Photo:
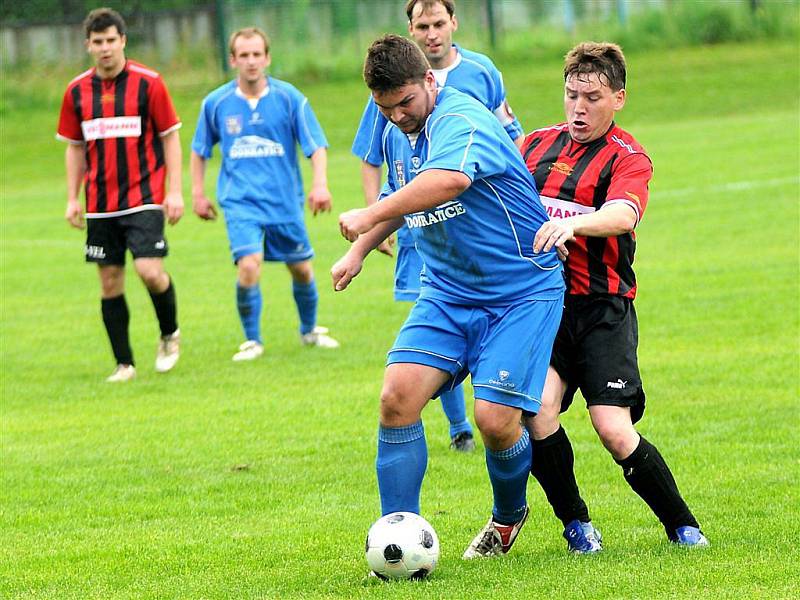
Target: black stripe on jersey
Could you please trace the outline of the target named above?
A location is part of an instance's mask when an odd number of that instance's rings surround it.
[[[607,145],[605,138],[600,138],[583,147],[586,149],[581,157],[577,159],[572,172],[565,180],[560,189],[557,197],[560,198],[574,200],[578,182],[599,152],[601,152]],[[575,144],[580,149],[580,144]]]
[[[107,193],[105,177],[106,176],[105,157],[105,140],[101,138],[94,141],[96,145],[98,161],[97,170],[97,201],[96,212],[101,213],[107,211]],[[92,118],[97,119],[103,117],[102,106],[102,82],[100,78],[94,75],[91,82],[92,88]]]
[[[82,113],[82,104],[81,87],[79,83],[72,88],[71,92],[74,110],[78,123],[82,123],[84,120],[84,116]],[[84,143],[84,152],[86,163],[87,172],[91,171],[91,156],[88,150],[88,145]],[[87,201],[89,196],[91,183],[89,178],[85,178],[85,187],[84,191]]]
[[[570,141],[569,131],[565,131],[560,133],[550,146],[546,150],[542,156],[537,162],[534,177],[536,183],[537,189],[541,192],[544,188],[547,179],[550,173],[550,167],[558,158],[564,148]],[[539,168],[544,166],[547,168]]]
[[[542,138],[535,138],[531,143],[525,151],[523,157],[526,162],[530,155],[538,146],[542,142]]]
[[[636,281],[632,265],[634,258],[636,242],[631,232],[617,238],[618,242],[618,262],[615,269],[620,278],[620,282],[618,294],[623,295],[627,294],[635,285]]]
[[[128,198],[128,193],[130,184],[126,146],[126,138],[120,137],[116,139],[116,147],[118,210],[124,210],[129,207]],[[125,116],[125,101],[128,81],[127,72],[123,71],[117,79],[115,89],[115,99],[114,116]]]
[[[139,84],[137,97],[138,111],[141,118],[141,134],[138,141],[137,146],[139,166],[140,173],[139,180],[141,191],[141,200],[142,204],[153,204],[152,192],[149,183],[149,167],[147,162],[146,141],[146,135],[149,124],[148,88],[148,84],[145,79],[141,77],[137,79]]]
[[[587,269],[589,277],[589,293],[609,293],[608,269],[603,260],[604,255],[609,238],[601,237],[587,237]],[[610,182],[611,170],[616,158],[615,154],[602,168],[596,178],[593,199],[593,205],[596,210],[600,209],[607,197],[607,193]],[[600,138],[604,143],[598,145],[598,149],[592,148],[586,153],[593,151],[592,156],[583,167],[583,171],[599,151],[607,145],[604,138]]]

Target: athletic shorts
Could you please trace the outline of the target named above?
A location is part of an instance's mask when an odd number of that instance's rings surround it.
[[[130,250],[134,259],[143,258],[162,258],[168,255],[168,247],[164,234],[164,215],[161,209],[147,209],[120,216],[97,218],[87,218],[87,239],[85,249],[86,261],[106,265],[124,266],[126,261],[126,250]]]
[[[638,323],[632,300],[618,296],[608,295],[568,296],[565,302],[564,312],[552,353],[551,365],[568,384],[562,403],[561,412],[567,411],[572,402],[575,393],[579,388],[588,406],[598,405],[629,406],[634,424],[642,417],[645,406],[645,396],[638,367],[637,353],[638,339]]]
[[[388,356],[387,364],[412,363],[430,366],[448,373],[452,377],[434,397],[458,385],[470,374],[476,398],[521,409],[530,415],[538,412],[552,346],[562,312],[562,299],[547,301],[522,301],[502,307],[466,306],[423,297],[415,303]]]
[[[418,298],[420,291],[420,276],[423,266],[423,262],[419,254],[414,246],[399,246],[395,268],[395,273],[394,296],[395,301],[414,301]]]
[[[314,255],[308,236],[305,225],[303,221],[279,224],[265,224],[254,220],[226,219],[226,225],[232,257],[235,264],[243,256],[262,253],[265,261],[273,262],[296,263],[311,259]]]

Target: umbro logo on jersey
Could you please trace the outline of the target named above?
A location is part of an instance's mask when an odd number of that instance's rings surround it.
[[[615,382],[610,382],[612,381],[607,382],[607,388],[620,389],[624,389],[628,381],[624,381],[620,379],[619,379]]]
[[[155,249],[159,250],[163,250],[164,249],[166,245],[165,240],[160,240],[155,243]]]
[[[641,205],[641,203],[640,199],[636,194],[629,192],[626,191],[625,194],[634,201],[637,205]]]
[[[550,168],[551,171],[554,170],[562,174],[569,176],[573,171],[573,167],[566,163],[560,162],[554,162]]]

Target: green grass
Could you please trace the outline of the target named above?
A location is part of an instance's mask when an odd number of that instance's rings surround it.
[[[172,250],[167,266],[176,283],[184,343],[181,361],[173,374],[153,373],[156,327],[148,296],[132,277],[127,291],[139,378],[129,385],[109,386],[102,382],[113,366],[99,314],[97,275],[82,259],[83,235],[64,224],[63,147],[52,139],[65,76],[40,85],[4,80],[0,182],[2,450],[0,481],[0,596],[11,598],[571,598],[793,598],[800,589],[798,407],[798,198],[798,45],[757,44],[631,54],[629,102],[619,120],[648,148],[656,167],[650,204],[638,233],[640,357],[649,405],[640,429],[663,453],[713,545],[706,551],[684,552],[667,544],[658,522],[628,487],[598,441],[579,402],[564,418],[575,447],[578,480],[607,544],[602,556],[570,557],[540,489],[530,484],[531,519],[512,553],[504,560],[464,563],[459,555],[488,514],[491,496],[481,453],[458,457],[448,450],[446,422],[436,405],[424,411],[430,454],[421,507],[443,542],[440,566],[428,582],[386,585],[364,578],[363,537],[379,511],[373,466],[383,358],[409,307],[391,302],[391,261],[370,256],[365,271],[346,293],[333,295],[326,270],[346,248],[331,214],[309,220],[321,293],[320,319],[343,343],[338,353],[300,348],[288,276],[279,264],[264,268],[266,356],[252,365],[229,361],[241,337],[234,304],[234,279],[222,223],[202,223],[190,214],[168,234]],[[331,141],[330,178],[337,212],[361,204],[357,161],[347,151],[367,93],[354,76],[353,81],[303,85]],[[528,130],[561,119],[560,62],[553,58],[530,67],[502,64],[512,105]],[[201,97],[211,84],[200,74],[165,74],[185,124],[182,139],[187,150]]]

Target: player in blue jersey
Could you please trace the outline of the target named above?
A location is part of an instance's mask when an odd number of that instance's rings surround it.
[[[354,244],[331,270],[335,290],[342,291],[361,270],[365,256],[398,227],[408,226],[425,265],[419,296],[388,355],[381,399],[376,469],[383,515],[395,511],[420,512],[420,487],[427,466],[427,448],[420,414],[427,402],[471,375],[475,398],[475,418],[486,449],[486,461],[494,499],[492,518],[463,554],[465,559],[507,553],[527,517],[526,485],[531,456],[528,432],[519,424],[522,417],[538,412],[552,344],[561,314],[564,288],[562,268],[555,251],[533,256],[533,234],[548,219],[520,153],[496,118],[480,102],[450,87],[439,88],[425,57],[414,43],[400,36],[388,35],[371,44],[363,75],[381,112],[389,119],[383,142],[390,173],[380,201],[367,208],[348,211],[339,216],[340,232]]]
[[[296,154],[297,144],[312,163],[313,179],[307,202],[313,214],[331,209],[331,196],[327,186],[327,141],[307,99],[291,84],[265,75],[271,60],[267,35],[258,28],[246,28],[233,33],[230,39],[230,65],[238,71],[238,78],[215,90],[204,99],[192,145],[191,163],[193,210],[201,219],[212,220],[216,217],[216,209],[204,193],[204,174],[214,145],[219,143],[223,157],[217,187],[217,197],[224,213],[232,256],[238,270],[236,293],[238,310],[246,340],[233,357],[234,361],[252,360],[264,353],[260,328],[262,299],[259,281],[262,260],[285,262],[293,281],[293,294],[299,315],[301,342],[306,345],[335,349],[340,344],[328,335],[327,329],[316,325],[318,296],[311,260],[313,253],[304,224],[302,180]]]
[[[484,55],[461,48],[451,41],[458,26],[454,2],[450,0],[408,0],[406,7],[409,33],[428,59],[439,87],[451,86],[475,98],[495,114],[512,140],[519,145],[524,138],[522,127],[509,108],[501,74],[489,58]],[[375,202],[379,194],[381,178],[381,167],[384,162],[382,138],[388,122],[370,96],[367,102],[351,151],[362,160],[361,175],[367,205]],[[398,254],[395,269],[394,298],[398,301],[415,301],[419,293],[419,276],[423,264],[415,249],[412,237],[405,227],[397,232]],[[474,450],[473,430],[466,416],[463,388],[459,386],[441,396],[441,404],[450,424],[451,448],[460,451]],[[379,245],[378,250],[391,255],[391,237]]]

